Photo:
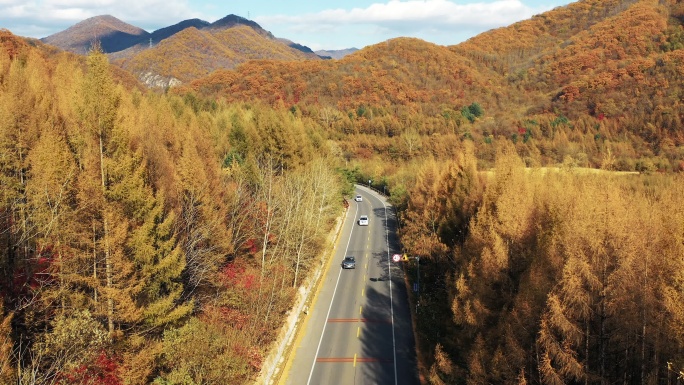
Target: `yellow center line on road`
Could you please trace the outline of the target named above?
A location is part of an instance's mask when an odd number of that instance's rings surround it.
[[[358,327],[357,330],[357,338],[361,337],[360,336],[360,327]]]
[[[363,313],[362,312],[362,306],[360,306],[359,314]]]
[[[353,365],[355,368],[357,359],[357,354],[355,354],[354,357],[354,361]]]
[[[362,297],[363,297],[365,292],[365,288],[363,288],[362,291]]]

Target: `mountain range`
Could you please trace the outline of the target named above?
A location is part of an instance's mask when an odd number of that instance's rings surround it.
[[[265,59],[294,61],[339,58],[356,50],[324,51],[319,55],[307,47],[283,38],[278,38],[253,21],[232,14],[212,23],[198,19],[191,19],[151,32],[124,22],[110,15],[97,16],[82,21],[65,30],[41,39],[45,43],[78,54],[86,54],[96,42],[115,64],[133,73],[148,86],[163,88],[180,84],[205,76],[218,69],[232,69],[248,60]]]
[[[544,120],[553,127],[563,124],[583,127],[588,142],[571,154],[597,166],[606,137],[633,142],[635,150],[614,150],[615,159],[626,158],[618,169],[631,170],[637,167],[627,159],[658,155],[677,168],[678,150],[684,141],[684,106],[680,97],[684,71],[684,3],[672,0],[581,0],[508,26],[492,30],[453,46],[442,46],[414,38],[398,38],[367,47],[337,60],[323,60],[315,54],[296,49],[242,18],[227,19],[208,25],[200,21],[169,27],[166,38],[149,46],[149,36],[134,27],[119,25],[112,34],[114,41],[129,41],[127,48],[110,54],[111,62],[149,85],[164,88],[175,85],[173,92],[181,94],[191,92],[198,96],[240,102],[253,100],[290,108],[312,109],[306,113],[325,116],[326,124],[346,132],[355,132],[392,137],[406,125],[406,117],[419,114],[430,122],[415,126],[419,133],[438,131],[434,125],[456,124],[465,136],[484,141],[502,135],[513,138],[548,135],[553,137],[553,130],[538,131]],[[478,129],[465,129],[460,119],[463,106],[481,105],[490,117],[477,124]],[[561,162],[566,153],[534,148],[530,153]],[[349,116],[360,118],[352,126]],[[73,30],[87,30],[80,24]]]
[[[392,145],[381,145],[384,138],[393,137],[409,126],[421,134],[448,133],[450,129],[436,128],[454,124],[453,131],[479,142],[502,136],[524,141],[532,137],[547,137],[560,142],[576,136],[587,142],[575,148],[566,146],[556,152],[544,147],[529,150],[530,157],[537,156],[560,163],[568,154],[594,166],[600,166],[602,151],[610,140],[631,142],[634,149],[611,150],[621,170],[634,170],[633,158],[659,156],[652,162],[683,168],[677,164],[684,141],[684,105],[681,98],[684,70],[684,3],[672,0],[582,0],[508,26],[489,31],[454,46],[441,46],[414,38],[398,38],[364,48],[339,60],[331,61],[272,62],[252,61],[231,70],[221,70],[173,89],[180,94],[191,92],[198,96],[232,102],[255,100],[301,110],[302,114],[321,115],[329,126],[341,132],[374,135],[365,148],[349,146],[367,157],[367,147],[381,153],[391,152]],[[476,120],[461,108],[474,103],[484,108],[486,115],[472,128],[466,122]],[[555,135],[561,125],[567,126],[572,134],[567,138]]]

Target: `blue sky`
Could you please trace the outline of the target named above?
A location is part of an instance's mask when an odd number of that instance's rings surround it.
[[[183,0],[179,1],[157,0],[0,0],[0,28],[5,28],[18,35],[41,38],[65,29],[89,17],[107,14],[151,32],[156,29],[174,24],[186,19],[197,18],[212,22],[229,14],[235,14],[255,21],[278,37],[286,38],[314,49],[340,49],[353,47],[360,48],[400,36],[415,37],[441,45],[456,44],[489,29],[505,26],[551,9],[571,3],[567,0],[368,0],[284,1],[262,0]]]

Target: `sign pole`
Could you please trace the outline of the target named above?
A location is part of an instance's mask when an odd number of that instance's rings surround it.
[[[417,292],[416,311],[416,315],[418,311],[418,310],[420,295],[420,265],[419,260],[420,262],[420,257],[418,256],[416,256],[417,268]]]
[[[416,257],[417,267],[417,276],[418,290],[418,294],[420,290],[420,265],[419,260],[420,262],[420,257]]]

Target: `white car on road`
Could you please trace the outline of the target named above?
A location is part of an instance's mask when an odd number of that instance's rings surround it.
[[[367,215],[362,215],[359,217],[358,224],[361,226],[368,226],[369,224],[369,219]]]
[[[356,202],[360,202],[364,200],[363,199],[361,195],[356,195],[354,199]]]

